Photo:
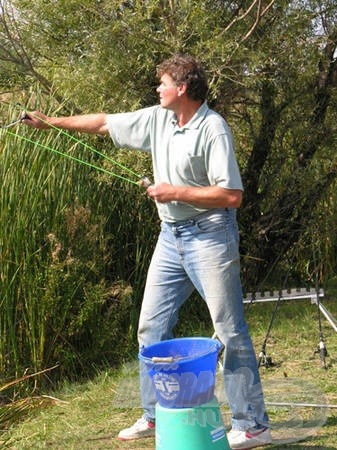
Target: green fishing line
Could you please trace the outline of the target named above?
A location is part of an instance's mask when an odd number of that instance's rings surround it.
[[[38,116],[35,115],[30,112],[29,114],[38,119],[42,122],[46,123],[49,127],[56,130],[72,140],[77,143],[92,151],[98,155],[106,159],[113,164],[130,173],[140,179],[142,178],[142,176],[133,171],[129,168],[120,163],[112,158],[102,153],[90,145],[79,139],[62,129],[49,123]],[[14,107],[22,109],[22,105],[18,103]],[[116,176],[123,179],[128,180],[128,179],[118,175],[114,174]],[[129,180],[135,184],[138,183]],[[66,154],[60,153],[64,155]]]
[[[7,133],[20,139],[55,153],[66,157],[77,162],[90,167],[94,169],[111,175],[128,182],[139,186],[138,182],[137,182],[125,177],[103,168],[95,165],[86,161],[80,159],[69,154],[62,152],[44,144],[42,144],[24,136],[19,135],[10,131],[7,128],[6,131]]]

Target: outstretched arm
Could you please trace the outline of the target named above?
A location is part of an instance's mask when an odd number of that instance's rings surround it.
[[[46,129],[54,127],[60,128],[65,130],[82,132],[92,134],[101,134],[103,135],[108,133],[107,122],[107,114],[103,113],[89,114],[61,117],[47,116],[37,110],[33,112],[26,112],[25,116],[22,120],[22,123],[34,128],[41,129]]]

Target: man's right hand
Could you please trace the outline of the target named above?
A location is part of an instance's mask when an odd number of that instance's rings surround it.
[[[33,128],[42,129],[47,129],[50,127],[48,123],[48,117],[40,112],[39,111],[35,111],[33,112],[26,112],[21,120],[22,123],[29,126]]]

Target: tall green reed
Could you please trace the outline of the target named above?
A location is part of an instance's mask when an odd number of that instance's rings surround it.
[[[44,260],[47,256],[45,241],[45,235],[48,229],[53,229],[69,194],[70,185],[64,178],[71,174],[72,169],[66,166],[66,161],[61,163],[51,156],[47,158],[45,154],[30,144],[24,144],[17,138],[3,132],[1,138],[1,180],[2,178],[0,239],[1,247],[1,277],[3,282],[1,288],[1,334],[3,342],[1,354],[1,369],[3,373],[10,368],[18,369],[21,361],[32,366],[35,371],[43,359],[45,331],[45,305],[40,300],[42,296],[44,272]],[[53,146],[56,142],[48,142]],[[55,202],[55,194],[59,198]],[[54,204],[55,208],[50,207]]]
[[[0,371],[5,376],[14,376],[26,369],[36,371],[59,362],[58,375],[74,376],[86,372],[90,366],[104,361],[116,363],[135,347],[135,332],[145,273],[153,245],[154,229],[157,225],[154,206],[142,193],[138,187],[107,176],[22,140],[4,131],[0,131],[0,176],[2,187],[0,198],[1,219],[0,224]],[[109,164],[92,155],[57,131],[47,132],[32,131],[19,127],[18,132],[49,147],[53,147],[99,164]],[[141,156],[135,164],[137,170],[144,170]]]

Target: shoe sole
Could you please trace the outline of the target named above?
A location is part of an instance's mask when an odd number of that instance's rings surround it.
[[[265,446],[270,445],[272,445],[272,442],[267,442],[269,443],[263,443],[253,446],[255,447],[250,447],[237,449],[233,448],[233,450],[250,450],[256,448]]]
[[[135,440],[151,438],[155,438],[155,435],[150,435],[146,436],[140,436],[127,438],[121,437],[117,437],[118,440],[123,441],[131,441]]]

